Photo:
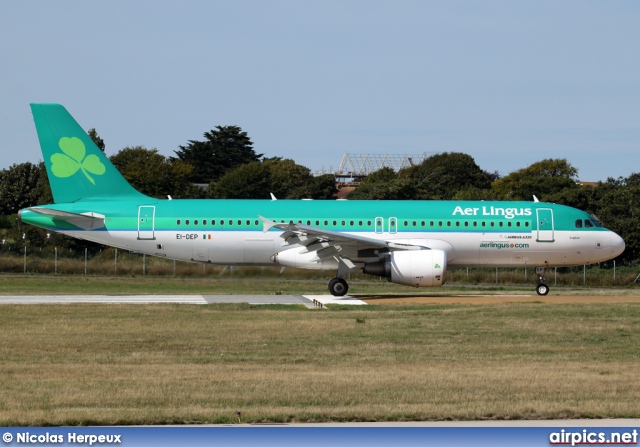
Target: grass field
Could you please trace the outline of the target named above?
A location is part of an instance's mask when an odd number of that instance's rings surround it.
[[[640,418],[640,378],[640,305],[631,303],[605,304],[526,304],[333,307],[326,311],[292,307],[236,305],[2,305],[0,315],[0,379],[3,389],[0,399],[0,425],[154,424],[235,422],[235,411],[242,411],[244,422],[271,421],[359,421],[587,418]],[[87,281],[102,294],[104,284]]]

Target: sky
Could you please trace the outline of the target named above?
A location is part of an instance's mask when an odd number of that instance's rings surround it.
[[[62,103],[85,129],[95,128],[106,144],[108,156],[128,146],[142,145],[168,156],[190,140],[204,140],[203,134],[219,125],[237,125],[247,132],[257,152],[291,159],[314,170],[338,168],[344,154],[409,154],[461,152],[471,155],[482,169],[504,175],[546,158],[566,158],[577,170],[581,181],[597,181],[640,173],[640,3],[636,0],[595,1],[397,0],[221,1],[165,0],[56,1],[6,0],[0,5],[0,169],[42,159],[29,106],[32,101]]]

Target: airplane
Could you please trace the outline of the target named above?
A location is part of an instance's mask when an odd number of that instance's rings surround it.
[[[336,270],[336,276],[328,282],[330,294],[343,297],[348,291],[347,274],[355,271],[386,278],[391,282],[416,287],[440,286],[445,284],[447,267],[535,267],[537,279],[536,291],[540,296],[550,293],[543,275],[548,268],[591,264],[613,259],[624,251],[625,243],[620,236],[604,227],[588,213],[563,205],[539,202],[471,201],[414,201],[272,200],[184,199],[159,199],[147,196],[134,189],[117,170],[61,104],[30,104],[54,199],[53,204],[30,207],[20,210],[19,217],[23,222],[73,237],[149,255],[199,263],[238,266],[288,266],[307,269]]]

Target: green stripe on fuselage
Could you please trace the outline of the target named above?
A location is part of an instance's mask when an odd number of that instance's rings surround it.
[[[529,232],[536,229],[537,209],[552,209],[554,231],[605,231],[602,227],[576,228],[575,220],[591,219],[590,215],[582,211],[561,205],[538,202],[478,202],[436,201],[354,201],[242,200],[161,200],[148,198],[144,201],[126,200],[89,200],[66,204],[44,205],[49,208],[76,213],[95,212],[106,216],[105,229],[111,231],[137,231],[139,206],[155,207],[154,231],[240,231],[252,231],[261,230],[263,225],[257,216],[263,216],[274,221],[297,222],[335,231],[364,232],[375,232],[375,218],[383,218],[384,234],[390,231],[390,218],[396,218],[396,233],[411,232]],[[75,229],[70,224],[34,213],[23,212],[23,221],[53,230],[64,230]]]

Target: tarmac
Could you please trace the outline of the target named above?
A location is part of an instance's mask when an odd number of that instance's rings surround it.
[[[331,295],[30,295],[26,296],[12,295],[0,295],[0,304],[59,304],[82,303],[119,304],[144,304],[165,303],[188,304],[239,303],[255,305],[279,304],[284,305],[302,305],[308,308],[324,308],[328,304],[360,305],[375,304],[393,304],[397,305],[418,304],[466,304],[531,303],[640,303],[640,295],[554,295],[540,296],[533,294],[492,295],[488,294],[443,295],[436,294],[415,296],[407,295],[380,295],[335,297]]]
[[[330,295],[319,296],[315,295],[31,295],[27,296],[7,295],[0,297],[0,304],[60,304],[83,303],[118,304],[144,304],[165,303],[188,304],[237,303],[247,303],[253,305],[278,304],[287,305],[303,305],[309,308],[322,307],[327,304],[340,304],[363,305],[368,303],[350,296],[340,297],[334,297]]]

